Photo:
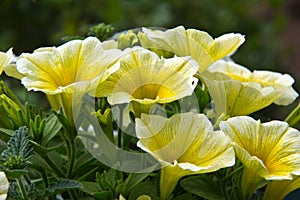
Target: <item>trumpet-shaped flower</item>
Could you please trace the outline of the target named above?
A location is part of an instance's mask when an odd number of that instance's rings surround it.
[[[206,173],[216,171],[221,168],[228,167],[234,165],[235,159],[234,149],[231,146],[231,140],[221,131],[213,131],[213,126],[205,115],[201,114],[185,113],[183,114],[174,114],[170,119],[157,115],[148,115],[142,114],[141,118],[136,120],[136,132],[139,140],[137,145],[145,151],[149,153],[162,164],[161,181],[161,198],[166,199],[169,197],[180,178],[186,175]]]
[[[295,190],[300,188],[300,177],[295,175],[293,180],[289,180],[273,181],[269,183],[264,194],[264,200],[273,200],[275,196],[277,198],[275,199],[281,200],[285,198],[289,193]]]
[[[238,117],[234,117],[220,123],[221,130],[231,137],[235,150],[237,156],[244,166],[244,171],[242,179],[242,188],[244,196],[251,194],[259,187],[263,185],[268,180],[291,180],[293,175],[300,175],[300,134],[298,130],[289,127],[288,123],[279,121],[274,121],[263,123],[247,116],[240,116]]]
[[[96,94],[98,96],[108,96],[108,101],[111,105],[132,102],[138,103],[140,105],[152,105],[156,103],[167,103],[192,94],[193,91],[197,84],[197,79],[192,76],[197,72],[198,65],[194,60],[189,57],[178,57],[167,59],[160,58],[154,53],[141,47],[133,47],[135,48],[125,50],[124,55],[120,60],[120,69],[116,72],[110,75],[105,83],[101,84],[97,89]]]
[[[104,49],[103,44],[96,38],[90,37],[83,40],[73,40],[58,47],[40,48],[31,53],[23,53],[17,61],[17,70],[25,76],[21,80],[23,85],[29,90],[40,91],[46,93],[51,105],[55,110],[62,106],[66,113],[70,115],[72,103],[72,95],[76,86],[77,92],[85,92],[91,90],[106,79],[110,74],[116,71],[119,67],[118,62],[117,62],[122,52],[117,49]]]
[[[215,39],[212,38],[207,32],[201,31],[194,29],[189,29],[185,30],[184,26],[178,26],[178,27],[164,31],[156,30],[153,31],[147,28],[143,28],[143,32],[138,33],[138,36],[143,47],[153,49],[159,49],[171,52],[178,56],[190,56],[197,61],[200,67],[198,71],[202,72],[209,66],[216,61],[234,52],[244,41],[244,37],[240,34],[234,34],[232,33],[223,35]]]
[[[0,75],[3,71],[4,70],[6,71],[7,68],[10,68],[8,67],[14,59],[15,58],[13,54],[12,49],[9,49],[8,51],[4,53],[5,52],[0,52]]]
[[[231,61],[219,60],[208,68],[206,73],[203,74],[204,81],[207,85],[213,99],[218,102],[217,109],[224,109],[227,115],[233,116],[242,115],[247,115],[266,107],[273,103],[280,105],[287,105],[293,102],[298,95],[292,87],[294,80],[290,75],[267,71],[257,71],[251,72],[246,68]]]
[[[6,199],[9,186],[9,183],[4,172],[0,172],[0,198],[1,200],[4,199],[2,200]]]

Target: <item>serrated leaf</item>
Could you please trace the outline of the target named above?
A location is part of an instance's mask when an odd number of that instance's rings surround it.
[[[78,189],[82,189],[83,187],[83,185],[79,182],[75,180],[65,179],[62,179],[55,183],[57,184],[51,185],[48,189],[48,191],[52,193],[58,193],[62,191]]]
[[[191,176],[184,179],[180,182],[181,187],[187,191],[191,193],[209,200],[221,200],[225,199],[222,195],[222,194],[221,190],[219,186],[212,178],[203,175],[200,175],[196,176]]]
[[[31,157],[33,153],[33,149],[30,144],[28,138],[27,131],[26,127],[23,126],[18,129],[13,136],[9,139],[7,143],[7,147],[1,154],[1,158],[4,162],[4,166],[8,168],[9,169],[21,169],[26,167],[28,163],[27,160]]]

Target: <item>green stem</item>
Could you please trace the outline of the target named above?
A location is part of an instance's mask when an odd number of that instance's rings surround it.
[[[300,120],[300,104],[298,104],[298,106],[286,117],[285,122],[289,123],[290,126],[293,126],[297,124]]]
[[[47,174],[45,170],[41,168],[39,171],[41,174],[42,178],[45,188],[48,188],[49,185],[48,180]]]
[[[178,166],[169,166],[161,169],[160,182],[160,199],[163,200],[168,200],[172,199],[172,194],[178,182],[185,174],[185,172],[181,170],[180,170]]]
[[[119,107],[120,111],[119,116],[118,129],[118,133],[117,144],[119,148],[122,148],[123,144],[122,143],[122,138],[123,134],[122,134],[123,118],[123,108],[121,104]]]
[[[22,179],[20,176],[17,180],[18,185],[20,189],[22,196],[24,200],[28,200],[28,199],[27,195],[26,190],[23,184]]]
[[[55,162],[54,164],[50,158],[49,158],[47,154],[43,154],[45,155],[41,155],[49,166],[50,166],[55,173],[58,177],[66,177],[64,173],[55,165]]]
[[[72,140],[67,139],[67,141],[66,139],[68,153],[69,163],[67,170],[67,176],[68,178],[72,178],[73,173],[73,169],[75,161],[76,155],[76,147],[75,140],[70,141]]]
[[[100,169],[97,167],[93,169],[88,172],[82,176],[78,178],[78,181],[82,181],[83,180],[91,174],[92,174],[98,171]]]
[[[77,192],[70,190],[72,191],[68,191],[68,193],[70,197],[70,199],[75,200],[79,199],[78,198],[77,194],[75,193]]]

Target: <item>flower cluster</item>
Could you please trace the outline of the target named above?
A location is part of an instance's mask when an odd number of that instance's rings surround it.
[[[0,53],[0,72],[5,71],[8,75],[20,80],[26,89],[45,93],[57,118],[49,116],[44,122],[49,129],[36,134],[38,125],[29,126],[29,137],[39,155],[39,159],[44,159],[50,171],[43,174],[53,173],[64,178],[82,180],[87,176],[79,176],[74,165],[86,160],[83,153],[80,158],[76,156],[75,140],[79,138],[91,155],[108,165],[112,169],[124,169],[134,157],[126,158],[127,163],[120,162],[121,153],[104,153],[103,149],[111,149],[116,152],[127,151],[137,156],[145,152],[160,164],[155,169],[159,177],[159,188],[158,192],[141,194],[139,198],[149,199],[159,197],[164,200],[170,199],[183,192],[207,198],[207,193],[188,186],[189,181],[198,178],[210,179],[209,183],[217,183],[221,191],[218,197],[222,199],[239,199],[260,198],[264,194],[264,199],[283,198],[292,191],[300,187],[300,132],[290,126],[288,122],[294,120],[262,122],[247,116],[274,103],[278,105],[289,105],[298,97],[298,93],[291,87],[294,81],[291,75],[268,71],[252,71],[232,61],[230,57],[245,40],[243,35],[234,33],[226,34],[214,39],[206,32],[180,26],[169,30],[153,30],[146,28],[124,32],[109,40],[101,41],[94,37],[89,37],[83,40],[72,40],[58,47],[45,47],[37,49],[32,53],[23,53],[15,59],[10,49],[7,53]],[[60,148],[52,144],[59,133],[64,137],[68,159],[66,171],[58,169],[47,154]],[[80,103],[87,97],[96,101],[96,110],[88,110],[87,115],[96,117],[99,129],[95,128],[88,116],[82,114],[88,106]],[[126,192],[124,188],[115,191],[114,195],[133,199],[131,190]],[[88,184],[84,182],[80,190],[94,196],[98,196],[85,188]],[[26,109],[18,104],[15,112],[26,113]],[[36,116],[29,124],[41,122]],[[176,193],[176,187],[181,180],[181,190]],[[69,193],[70,198],[74,198],[80,194]],[[19,177],[20,189],[23,195],[22,181]],[[18,119],[10,113],[10,120]],[[127,170],[138,173],[144,170]],[[2,129],[10,127],[0,124]],[[101,132],[107,137],[102,139]],[[115,122],[119,127],[115,128]]]

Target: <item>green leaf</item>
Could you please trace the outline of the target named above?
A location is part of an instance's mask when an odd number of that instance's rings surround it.
[[[57,118],[58,120],[62,125],[68,134],[66,135],[70,138],[69,139],[73,141],[73,139],[77,136],[73,133],[77,133],[75,126],[71,124],[65,115],[64,115],[62,110],[61,110],[58,112],[57,112],[54,110],[52,110],[52,111]]]
[[[101,192],[97,192],[92,195],[97,199],[102,200],[110,200],[114,199],[113,196],[113,194],[111,192],[107,191],[103,191]]]
[[[28,173],[28,170],[22,169],[12,169],[14,170],[5,169],[5,172],[6,176],[10,178],[11,179],[17,178]]]
[[[100,189],[97,183],[96,182],[84,181],[80,181],[81,185],[82,183],[83,188],[81,189],[82,191],[87,193],[91,195],[93,195],[95,193],[100,191]]]
[[[147,195],[151,197],[152,199],[158,196],[157,190],[157,186],[154,182],[146,181],[148,182],[143,182],[136,185],[130,194],[128,200],[136,200],[139,196],[143,195]]]
[[[51,185],[48,189],[49,192],[54,193],[60,193],[60,192],[68,190],[81,189],[83,188],[83,185],[79,182],[75,180],[65,179],[61,179],[63,180],[60,180],[53,185]]]
[[[129,174],[129,176],[128,176],[123,184],[124,185],[124,189],[123,191],[119,191],[125,196],[128,196],[130,192],[131,192],[133,188],[145,179],[150,173],[140,173],[136,174]]]
[[[194,91],[196,95],[197,98],[200,111],[201,112],[203,112],[206,107],[210,102],[211,101],[208,91],[203,89],[201,89],[203,88],[199,85],[198,84]]]
[[[1,154],[1,158],[4,162],[4,166],[9,169],[21,169],[25,168],[28,164],[28,159],[32,156],[33,152],[33,149],[29,142],[27,132],[27,130],[25,126],[23,126],[18,129],[15,133],[15,135],[10,138],[7,143],[7,147]]]
[[[16,132],[10,129],[2,128],[0,128],[0,134],[1,132],[0,137],[1,140],[3,136],[4,133],[6,136],[12,137],[15,133]]]
[[[112,25],[108,24],[101,23],[99,24],[94,26],[90,28],[90,31],[88,32],[88,36],[93,36],[97,37],[100,41],[103,41],[107,39],[113,35],[114,33],[114,27]]]
[[[193,199],[192,194],[190,193],[184,193],[184,194],[174,197],[173,200],[182,200]]]
[[[205,175],[198,175],[196,176],[191,176],[184,179],[180,182],[181,187],[187,191],[198,196],[205,198],[209,200],[221,200],[225,199],[222,195],[221,189],[220,188],[218,184],[212,178]]]
[[[101,189],[101,191],[106,191],[108,190],[113,192],[120,182],[121,183],[123,180],[123,176],[122,172],[118,171],[114,169],[110,169],[107,173],[105,170],[102,174],[97,173],[96,176],[96,180],[98,184]]]
[[[60,124],[57,118],[54,114],[53,114],[46,118],[46,121],[43,133],[43,138],[41,144],[45,146],[49,143],[51,139],[57,135],[60,131],[62,127],[61,122]]]

